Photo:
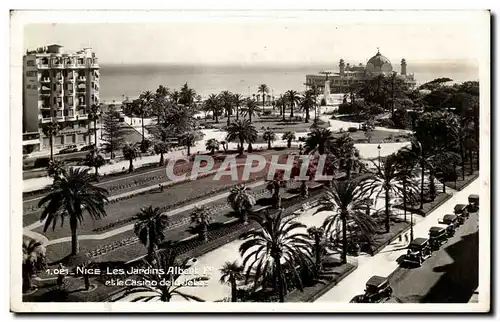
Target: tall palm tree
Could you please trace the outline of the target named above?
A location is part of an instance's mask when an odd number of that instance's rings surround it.
[[[194,131],[188,131],[181,135],[181,136],[179,139],[180,144],[186,146],[187,148],[187,155],[190,156],[191,154],[191,147],[194,146],[194,145],[196,141],[196,135]]]
[[[203,206],[196,206],[191,214],[191,223],[195,224],[195,228],[199,233],[199,237],[204,241],[208,241],[208,227],[212,221],[212,217],[211,213],[207,207]]]
[[[356,180],[336,181],[334,180],[320,201],[320,206],[316,212],[325,211],[335,211],[335,213],[326,218],[323,224],[323,228],[330,235],[339,233],[339,224],[341,224],[342,240],[342,247],[341,262],[347,263],[347,226],[348,222],[353,222],[357,225],[364,235],[368,236],[372,234],[376,231],[376,224],[374,220],[366,214],[365,197],[364,199],[365,192],[362,185],[363,180]]]
[[[150,91],[144,91],[144,92],[140,94],[139,98],[140,102],[140,105],[138,106],[139,110],[138,111],[141,118],[142,136],[142,143],[140,144],[144,144],[145,139],[144,130],[145,129],[144,122],[144,117],[149,114],[152,108],[155,99],[155,95]]]
[[[268,95],[269,91],[269,87],[265,84],[260,84],[258,88],[258,93],[261,93],[262,95],[262,107],[264,111],[265,105],[265,98],[267,93]]]
[[[74,169],[70,168],[63,176],[54,182],[51,187],[51,192],[40,200],[38,206],[42,208],[41,221],[45,220],[44,231],[46,231],[50,225],[54,229],[59,219],[64,223],[64,219],[68,216],[71,230],[72,254],[78,254],[79,248],[77,233],[78,224],[83,222],[85,210],[93,221],[106,216],[106,212],[104,206],[108,200],[107,196],[108,192],[106,189],[95,186],[91,183],[92,178],[88,173],[88,169]]]
[[[360,154],[358,149],[354,145],[354,140],[349,136],[350,135],[346,133],[336,139],[331,147],[331,152],[335,155],[339,162],[340,167],[344,169],[347,175],[347,179],[351,178],[350,177],[351,171],[357,168],[362,169],[364,165],[361,160]]]
[[[221,106],[219,98],[219,96],[215,94],[210,94],[206,101],[205,102],[205,109],[212,112],[215,119],[215,123],[219,123],[219,119],[218,118],[221,112]]]
[[[174,90],[170,95],[170,99],[173,104],[177,104],[180,98],[180,92],[176,90]]]
[[[50,150],[50,159],[54,161],[53,154],[53,139],[55,135],[59,132],[60,128],[59,124],[57,122],[53,121],[52,122],[45,125],[42,127],[43,134],[49,138]]]
[[[306,140],[304,145],[305,153],[311,153],[316,151],[321,155],[325,154],[329,150],[332,145],[334,141],[334,137],[332,132],[327,128],[321,128],[315,127],[312,131],[308,133]]]
[[[315,269],[314,269],[316,277],[318,277],[322,269],[322,264],[323,258],[326,252],[326,238],[325,231],[323,227],[318,227],[312,226],[307,229],[307,232],[311,240],[313,257],[314,257],[314,265]]]
[[[287,103],[286,98],[286,93],[285,96],[281,95],[280,94],[280,98],[276,101],[276,105],[280,107],[280,115],[282,115],[282,120],[283,122],[286,121],[285,116],[285,111]]]
[[[66,171],[65,166],[65,162],[62,160],[50,160],[47,167],[47,172],[48,176],[54,178],[55,181],[58,178]]]
[[[93,122],[93,126],[94,140],[95,147],[97,147],[97,120],[99,119],[100,115],[100,109],[99,105],[93,104],[92,104],[89,111],[88,117],[89,121],[91,121]]]
[[[194,101],[196,96],[197,95],[195,90],[189,87],[187,83],[185,83],[181,88],[181,89],[178,102],[188,107],[192,107]]]
[[[236,120],[239,120],[239,113],[240,107],[244,105],[246,101],[246,99],[240,94],[234,94],[233,97],[234,101],[234,105],[236,112]]]
[[[219,96],[219,100],[221,103],[227,117],[227,126],[229,126],[231,121],[229,116],[231,116],[233,111],[234,97],[232,93],[228,91],[223,91]]]
[[[134,171],[133,161],[140,155],[139,151],[136,144],[127,143],[122,147],[122,151],[124,159],[129,161],[129,167],[128,172],[130,173]]]
[[[302,98],[299,103],[300,108],[305,111],[306,115],[305,116],[305,123],[308,123],[310,118],[310,109],[314,108],[315,104],[315,98],[313,94],[309,89]]]
[[[237,261],[230,262],[226,261],[223,266],[220,270],[221,275],[220,279],[220,283],[223,284],[229,283],[231,287],[231,302],[237,302],[237,282],[243,278],[243,267],[237,263]]]
[[[294,116],[294,107],[300,103],[300,97],[297,91],[293,90],[288,90],[285,95],[286,95],[286,100],[290,107],[290,118],[293,118]]]
[[[408,175],[406,169],[402,168],[400,164],[400,158],[393,154],[391,154],[380,163],[372,161],[375,168],[374,175],[365,181],[365,183],[370,192],[370,195],[375,192],[375,200],[383,193],[385,197],[385,228],[387,233],[390,232],[390,203],[393,197],[404,197],[405,189],[413,191],[417,189]]]
[[[28,240],[24,240],[22,246],[22,264],[23,292],[28,292],[33,289],[32,281],[35,274],[46,267],[46,248],[41,244],[43,243],[33,239]]]
[[[232,122],[227,129],[228,133],[226,139],[228,141],[240,141],[240,155],[242,155],[244,150],[243,146],[245,142],[249,142],[249,150],[251,142],[255,142],[257,137],[257,132],[254,126],[252,125],[250,120],[244,119],[246,120],[240,120]]]
[[[151,204],[150,206],[141,208],[140,213],[136,214],[133,218],[136,222],[134,226],[134,231],[141,243],[145,245],[148,249],[148,256],[152,261],[155,251],[165,238],[164,231],[169,223],[169,217],[163,213],[158,206],[154,208]]]
[[[263,134],[263,140],[267,141],[268,145],[268,148],[270,151],[271,147],[271,142],[275,141],[277,137],[275,132],[271,130],[268,128]]]
[[[227,201],[231,207],[238,215],[245,224],[249,223],[248,222],[248,215],[252,208],[256,203],[255,197],[253,195],[250,188],[244,184],[240,184],[232,188],[231,189],[227,199]]]
[[[97,150],[93,150],[86,155],[85,164],[85,165],[89,167],[93,167],[95,171],[95,175],[97,182],[99,179],[99,174],[98,172],[99,168],[103,166],[106,162],[104,158],[101,154],[99,154]]]
[[[212,138],[208,140],[205,145],[207,150],[213,155],[214,154],[215,154],[216,149],[218,152],[220,144],[219,141],[214,138]]]
[[[156,154],[160,154],[159,166],[163,166],[164,164],[164,154],[169,152],[171,150],[171,146],[169,143],[162,141],[155,141],[154,146],[154,150]]]
[[[151,302],[155,301],[170,302],[172,298],[176,296],[181,297],[186,300],[193,300],[199,302],[204,302],[202,298],[183,292],[181,288],[210,279],[206,276],[200,276],[192,278],[180,278],[187,275],[183,272],[189,268],[187,261],[181,262],[175,259],[175,255],[172,251],[168,251],[158,254],[158,260],[152,261],[144,261],[140,268],[144,268],[145,273],[138,274],[136,277],[142,283],[138,283],[127,290],[126,295],[135,294],[139,294],[133,301],[138,301]]]
[[[282,140],[286,140],[287,142],[287,147],[290,148],[291,148],[291,142],[296,139],[295,132],[291,131],[288,131],[284,133],[282,137]]]
[[[257,113],[259,109],[258,108],[255,100],[253,100],[249,99],[248,101],[247,99],[246,107],[244,111],[244,115],[245,117],[248,115],[250,123],[252,122],[252,116],[255,116]]]
[[[286,275],[290,276],[297,281],[299,289],[302,289],[302,284],[299,272],[297,270],[297,266],[300,265],[307,267],[311,264],[311,246],[309,240],[308,235],[299,231],[307,227],[296,221],[294,214],[287,214],[281,210],[275,213],[268,212],[263,215],[252,215],[252,219],[256,221],[260,227],[260,229],[247,232],[243,237],[245,240],[238,250],[244,259],[242,265],[244,268],[247,281],[253,276],[254,290],[267,280],[271,279],[279,296],[279,301],[284,303],[284,297],[287,290],[286,279]]]

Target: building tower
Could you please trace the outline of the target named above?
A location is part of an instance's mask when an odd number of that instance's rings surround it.
[[[55,150],[71,145],[83,146],[92,142],[88,126],[88,114],[92,105],[99,105],[99,67],[97,58],[90,48],[85,48],[75,53],[65,53],[61,45],[52,45],[27,52],[23,59],[23,133],[38,134],[39,139],[38,148],[32,141],[29,146],[23,146],[24,152],[29,153],[34,151],[47,149],[49,145],[49,138],[43,135],[43,126],[52,122],[59,122],[60,128],[59,132],[54,138],[53,143]]]
[[[407,76],[406,75],[406,66],[407,68],[406,60],[403,58],[401,61],[401,75]]]
[[[340,59],[339,66],[340,76],[344,76],[345,74],[345,63],[343,59]]]

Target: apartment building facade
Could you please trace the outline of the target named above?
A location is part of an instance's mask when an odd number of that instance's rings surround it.
[[[43,134],[43,127],[53,122],[57,122],[59,126],[59,132],[54,136],[53,145],[56,150],[72,145],[83,146],[90,144],[94,134],[90,130],[88,116],[91,105],[100,105],[99,92],[99,68],[98,59],[89,47],[73,53],[65,53],[61,45],[51,45],[27,52],[23,59],[23,153],[30,153],[36,151],[50,149],[49,138]],[[24,141],[25,137],[30,139]]]

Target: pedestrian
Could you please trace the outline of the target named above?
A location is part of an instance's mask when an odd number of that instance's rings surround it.
[[[160,192],[163,192],[164,191],[164,187],[160,182],[159,186]]]

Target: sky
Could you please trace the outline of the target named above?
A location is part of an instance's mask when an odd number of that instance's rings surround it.
[[[62,45],[70,52],[84,47],[92,47],[102,64],[157,64],[307,64],[337,62],[341,58],[352,63],[364,63],[379,50],[393,62],[400,62],[401,58],[411,61],[450,60],[478,60],[485,40],[490,41],[485,29],[489,16],[481,12],[425,12],[421,11],[391,12],[352,12],[315,12],[311,15],[296,12],[236,13],[228,14],[224,13],[204,12],[191,15],[183,13],[169,13],[165,15],[131,14],[127,16],[122,13],[93,15],[46,15],[33,19],[23,19],[23,50],[55,43]]]

